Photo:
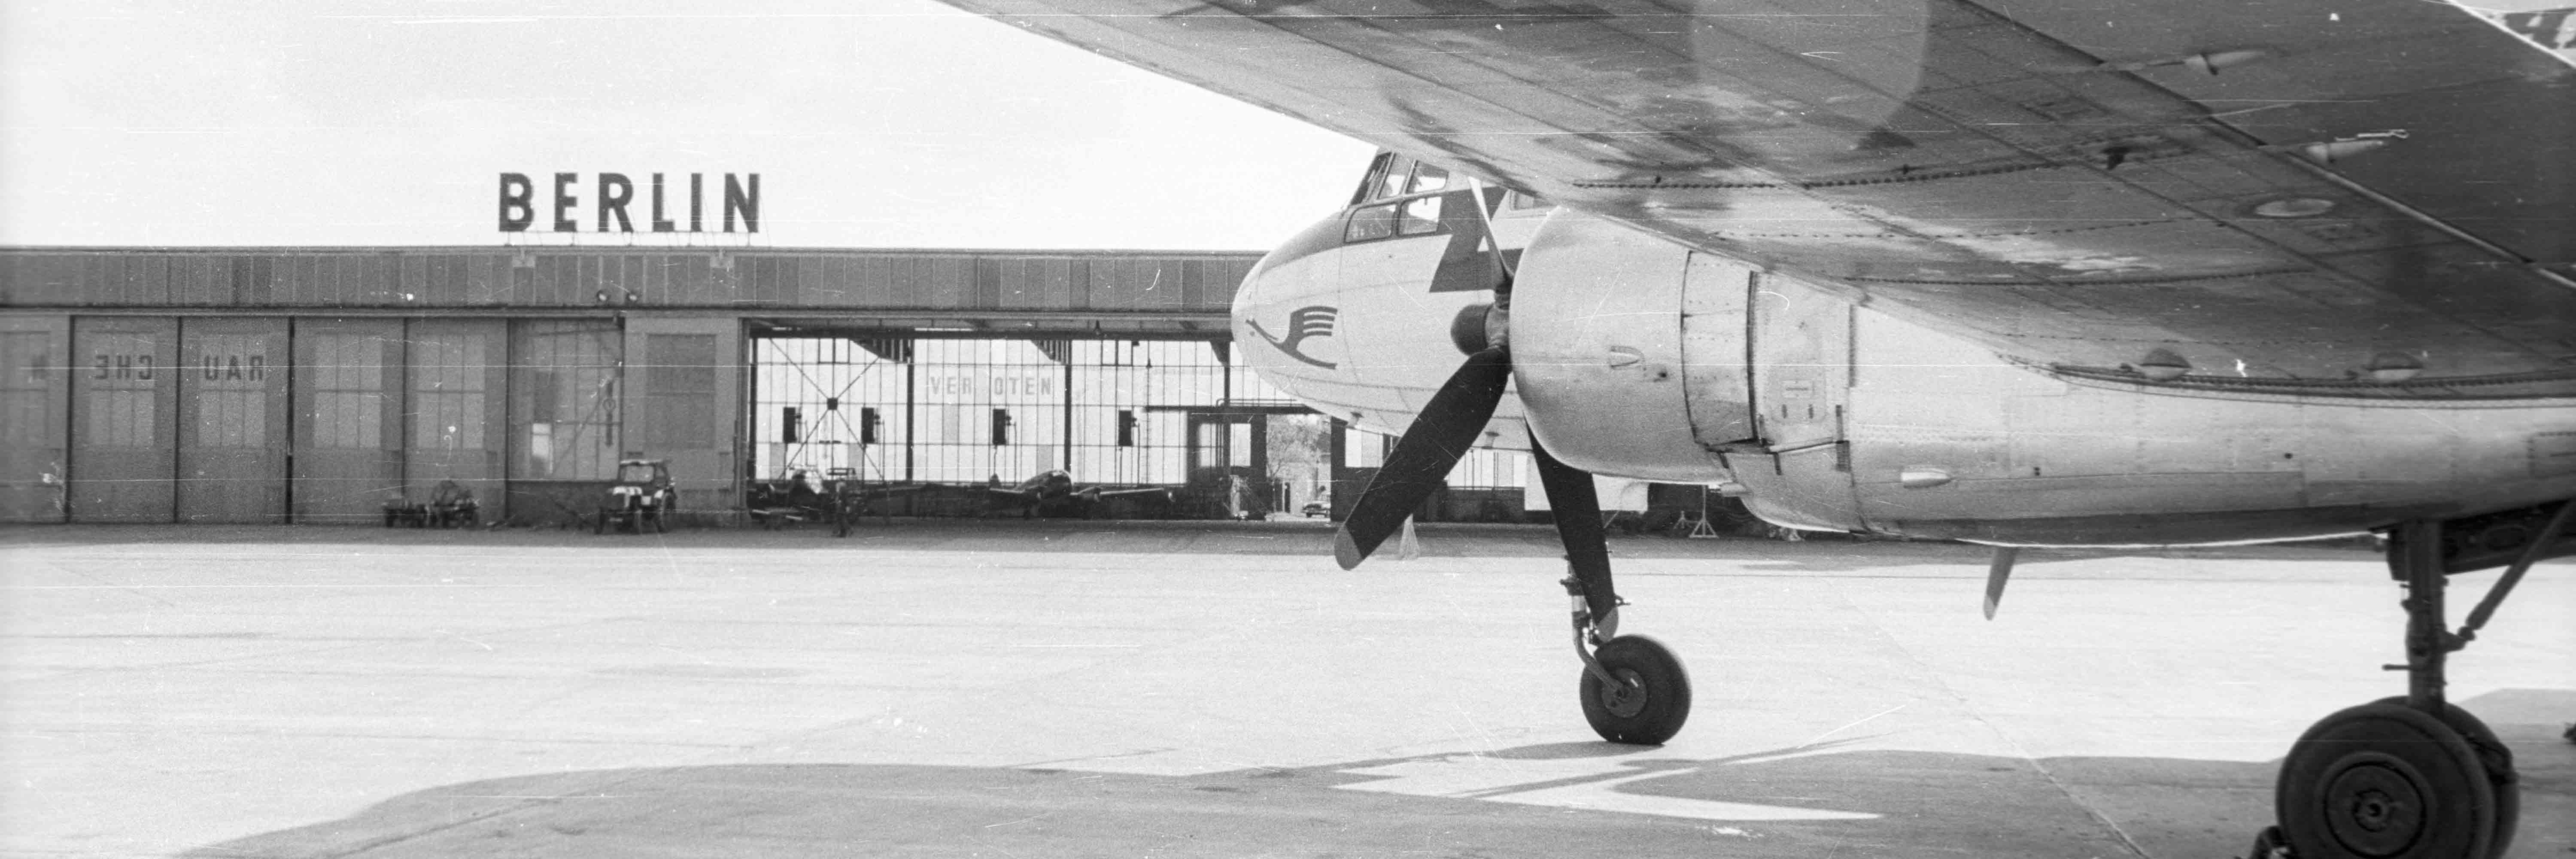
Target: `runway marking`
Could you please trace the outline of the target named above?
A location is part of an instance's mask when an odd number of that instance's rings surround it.
[[[1877,819],[1878,814],[1721,801],[1621,792],[1621,786],[1677,774],[1696,762],[1649,760],[1622,757],[1567,760],[1503,760],[1480,755],[1451,755],[1433,759],[1336,772],[1379,777],[1383,780],[1336,786],[1340,789],[1418,796],[1473,799],[1543,807],[1606,811],[1712,821],[1804,821]],[[1676,766],[1654,766],[1636,772],[1642,764],[1668,764]]]

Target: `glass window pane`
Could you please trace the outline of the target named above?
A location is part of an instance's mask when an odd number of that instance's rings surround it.
[[[1383,199],[1401,195],[1413,166],[1412,159],[1396,155],[1388,164],[1387,171],[1383,176],[1378,188],[1370,195],[1369,199]]]
[[[1400,232],[1405,235],[1422,235],[1439,232],[1443,196],[1429,196],[1411,200],[1403,204],[1400,222]]]
[[[1346,233],[1346,241],[1354,242],[1385,238],[1395,234],[1395,212],[1393,206],[1375,206],[1355,211],[1351,217]]]
[[[1449,184],[1450,176],[1444,168],[1428,164],[1421,164],[1416,168],[1407,193],[1418,193],[1446,188]]]
[[[1344,466],[1350,468],[1376,468],[1382,465],[1389,437],[1352,428],[1347,431],[1344,442]]]
[[[1395,156],[1391,153],[1382,151],[1375,155],[1368,170],[1359,186],[1354,192],[1350,205],[1356,205],[1372,199],[1372,192],[1383,185],[1388,168]]]

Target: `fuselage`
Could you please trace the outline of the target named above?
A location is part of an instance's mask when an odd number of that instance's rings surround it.
[[[1599,475],[1723,486],[1768,521],[1797,528],[2050,545],[2155,545],[2286,539],[2356,532],[2409,518],[2465,515],[2576,495],[2576,400],[2319,394],[2213,381],[2167,385],[2147,366],[2126,375],[2074,376],[1993,352],[1921,320],[1870,306],[1853,292],[1677,245],[1611,221],[1536,204],[1524,196],[1463,193],[1442,174],[1433,182],[1387,180],[1384,157],[1352,206],[1285,243],[1250,274],[1234,306],[1234,331],[1248,362],[1270,382],[1321,411],[1373,431],[1400,435],[1469,349],[1497,339],[1509,344],[1515,388],[1486,428],[1482,444],[1522,450],[1533,433],[1560,459]],[[1497,257],[1515,262],[1507,297],[1476,269]],[[1491,204],[1489,247],[1472,206]]]

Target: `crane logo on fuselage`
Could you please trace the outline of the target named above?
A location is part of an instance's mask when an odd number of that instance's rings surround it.
[[[1311,338],[1333,336],[1338,308],[1317,305],[1299,308],[1290,312],[1287,323],[1288,336],[1284,339],[1271,333],[1257,321],[1246,319],[1246,324],[1253,332],[1284,354],[1307,364],[1327,369],[1334,369],[1338,364],[1317,359],[1301,352],[1299,345]]]

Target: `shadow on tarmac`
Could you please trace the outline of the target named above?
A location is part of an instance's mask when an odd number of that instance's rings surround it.
[[[1714,760],[1672,759],[1650,749],[1583,742],[1531,745],[1487,752],[1380,759],[1294,769],[1256,768],[1180,777],[1085,771],[1078,762],[991,768],[904,765],[762,764],[563,772],[473,782],[408,793],[344,819],[189,850],[188,859],[348,856],[716,856],[981,855],[1008,856],[1579,856],[1602,855],[2105,857],[2233,857],[2268,820],[2276,762],[2254,763],[2167,758],[2062,757],[2033,760],[1968,754],[1800,747]],[[2576,849],[2576,749],[2557,739],[2558,725],[2495,721],[2523,765],[2524,821],[2513,857],[2561,856]],[[2576,703],[2576,692],[2509,689],[2501,715]]]

